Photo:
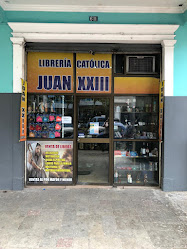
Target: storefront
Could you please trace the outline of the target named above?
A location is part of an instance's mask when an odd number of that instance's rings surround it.
[[[161,157],[159,137],[159,97],[160,79],[161,49],[160,45],[90,44],[85,44],[84,48],[79,44],[62,44],[58,51],[52,51],[53,43],[42,49],[41,43],[39,48],[35,45],[28,43],[26,47],[27,97],[27,130],[26,153],[26,185],[70,185],[81,184],[159,186],[161,173]],[[120,53],[115,51],[120,49]]]
[[[187,30],[187,5],[179,0],[161,1],[155,4],[150,1],[143,3],[136,1],[127,4],[121,1],[88,4],[83,1],[78,1],[75,5],[67,1],[44,3],[37,1],[30,1],[24,4],[22,0],[10,1],[0,0],[0,48],[1,54],[0,62],[1,74],[0,95],[1,113],[0,132],[1,139],[0,190],[21,190],[27,185],[80,184],[133,185],[159,185],[163,191],[174,191],[187,190],[187,166],[186,158],[187,144],[186,125],[187,86],[186,82],[187,74],[186,48]],[[43,153],[43,169],[37,178],[28,171],[32,169],[31,161],[37,142],[41,145],[37,150]],[[48,53],[51,57],[41,59],[39,68],[39,57],[34,68],[29,68],[28,58],[31,53]],[[20,104],[21,94],[23,99],[21,107],[21,128],[20,125]],[[64,55],[53,59],[55,54]],[[68,159],[64,158],[66,149],[67,155]],[[30,153],[29,164],[26,164]],[[33,85],[32,77],[36,77]],[[26,88],[28,83],[28,98]],[[86,55],[86,58],[78,58]]]
[[[168,143],[162,143],[165,132],[163,128],[163,113],[166,126],[170,111],[165,111],[163,101],[168,102],[173,93],[173,56],[175,40],[174,33],[178,25],[106,25],[70,24],[8,23],[13,31],[11,39],[13,46],[13,96],[14,110],[18,108],[20,101],[18,102],[22,88],[20,78],[24,79],[25,87],[27,81],[27,126],[25,126],[25,134],[26,142],[18,143],[15,136],[15,148],[21,147],[19,159],[14,161],[14,169],[15,181],[13,189],[21,189],[25,186],[31,185],[67,185],[86,184],[135,186],[159,186],[163,189],[174,189],[171,178],[166,178],[170,172],[167,158],[164,153],[169,148]],[[14,111],[14,120],[19,117]],[[14,125],[14,129],[18,134],[18,129]],[[16,152],[12,155],[16,159]],[[174,164],[172,168],[176,171]]]

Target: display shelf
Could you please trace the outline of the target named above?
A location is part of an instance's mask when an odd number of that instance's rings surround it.
[[[122,141],[125,142],[157,142],[160,140],[158,138],[154,139],[149,139],[143,138],[145,139],[141,139],[127,138],[129,139],[123,138],[114,138],[114,142],[118,142]]]
[[[155,124],[149,124],[141,125],[135,124],[132,126],[137,127],[142,127],[149,126],[153,126],[157,127],[159,125]]]
[[[47,141],[68,141],[66,140],[70,141],[74,141],[74,138],[49,138],[35,137],[27,137],[27,140],[30,141],[40,141],[38,140]]]
[[[130,169],[132,170],[126,169],[121,169],[117,168],[117,170],[120,170],[124,172],[124,171],[127,172],[135,172],[133,173],[140,172],[156,172],[159,170],[139,170],[135,169],[137,170]]]
[[[133,141],[131,140],[136,141],[138,142],[139,141],[144,141],[142,140],[148,141],[146,140],[153,141],[158,140],[158,138],[146,138],[145,136],[141,136],[144,138],[132,138],[134,137],[130,138],[132,137],[124,138],[119,138],[115,137],[113,138],[118,140],[121,139],[124,141]]]
[[[136,180],[133,180],[132,183],[129,183],[127,180],[127,178],[121,178],[117,181],[119,182],[115,182],[114,180],[114,184],[119,185],[130,185],[128,186],[135,185],[151,185],[149,184],[157,186],[159,185],[156,181],[156,180],[149,178],[148,177],[146,184],[143,179],[139,180],[140,181]]]
[[[119,155],[115,155],[115,157],[116,157],[120,158],[118,157],[123,158],[133,158],[131,159],[138,158],[145,159],[154,158],[158,158],[158,156],[145,156],[147,157],[141,156],[125,156]]]
[[[122,182],[118,183],[120,182],[116,183],[114,181],[114,186],[155,186],[155,187],[160,185],[155,181],[149,181],[146,183],[142,182],[144,181],[140,182],[132,181],[132,183],[127,183],[127,181],[123,181],[125,182]]]
[[[114,96],[114,119],[117,120],[114,124],[115,132],[115,139],[124,139],[124,141],[132,140],[137,142],[138,140],[143,141],[157,140],[158,138],[159,117],[158,95],[137,95],[135,94],[131,96],[123,95],[125,96]]]
[[[133,139],[128,141],[122,141],[116,140],[114,143],[114,180],[118,179],[122,182],[118,182],[118,184],[127,185],[144,185],[144,180],[150,182],[145,184],[147,185],[158,185],[159,168],[158,145],[159,147],[158,141],[153,140],[151,141],[147,140],[141,141],[143,140],[137,140]],[[139,181],[137,184],[137,179]],[[127,155],[126,157],[126,153],[128,153]]]
[[[121,114],[145,114],[158,115],[158,112],[121,112]]]

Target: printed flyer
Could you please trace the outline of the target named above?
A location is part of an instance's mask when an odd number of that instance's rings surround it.
[[[50,141],[52,142],[44,141],[27,141],[27,163],[26,167],[27,175],[27,184],[58,184],[67,182],[70,183],[72,182],[73,174],[73,141]]]
[[[99,133],[99,122],[90,122],[90,134],[94,135],[98,135]]]

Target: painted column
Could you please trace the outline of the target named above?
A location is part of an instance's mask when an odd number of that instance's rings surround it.
[[[23,38],[12,37],[10,38],[13,44],[13,93],[21,93],[21,78],[25,79],[25,45],[25,39]]]
[[[162,80],[166,81],[165,82],[165,96],[173,96],[173,87],[174,69],[174,46],[176,42],[176,40],[164,40],[161,42],[162,46]]]

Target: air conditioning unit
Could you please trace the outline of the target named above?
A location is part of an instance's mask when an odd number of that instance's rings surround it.
[[[155,56],[136,56],[132,55],[134,56],[126,56],[126,73],[129,74],[154,74],[155,72]]]

